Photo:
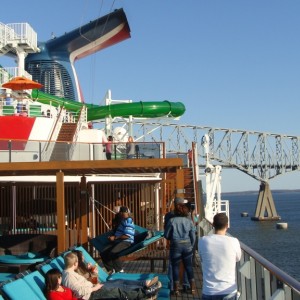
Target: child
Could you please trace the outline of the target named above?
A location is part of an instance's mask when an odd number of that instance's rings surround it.
[[[52,269],[47,272],[46,276],[46,280],[45,295],[47,299],[48,300],[76,300],[79,298],[74,297],[73,294],[72,290],[68,288],[61,285],[62,279],[62,275],[58,269]]]

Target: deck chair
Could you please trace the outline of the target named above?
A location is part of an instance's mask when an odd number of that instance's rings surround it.
[[[41,265],[39,269],[41,270],[43,274],[45,274],[51,269],[55,268],[62,272],[64,268],[64,260],[62,256],[57,256],[59,257],[54,258],[49,262]]]
[[[98,266],[98,275],[99,281],[104,282],[111,280],[117,279],[130,280],[146,280],[151,279],[156,276],[158,276],[159,280],[162,284],[162,287],[159,292],[159,299],[169,299],[170,292],[169,285],[169,280],[168,275],[151,273],[146,274],[138,273],[117,273],[109,275],[101,268],[89,253],[81,246],[78,246],[71,249],[80,250],[83,254],[85,261],[93,265],[97,264]],[[59,256],[47,263],[41,265],[40,270],[46,275],[47,271],[53,268],[64,269],[64,265],[63,256],[70,251],[66,251]]]
[[[45,299],[44,293],[43,292],[45,288],[45,277],[38,271],[34,271],[24,276],[22,279],[32,288],[39,298],[40,299]]]
[[[45,300],[46,298],[41,291],[35,290],[35,288],[30,285],[22,278],[21,278],[10,282],[9,282],[1,287],[1,292],[5,295],[10,299],[15,299],[30,300],[34,299],[39,300]]]
[[[147,229],[137,225],[135,225],[135,237],[134,242],[129,248],[125,249],[119,253],[119,257],[128,255],[146,248],[146,247],[162,238],[163,238],[164,231],[157,231],[149,235],[149,231]],[[91,242],[95,249],[99,251],[100,252],[102,252],[105,247],[109,245],[109,241],[107,237],[112,234],[112,232],[108,232],[103,234],[92,239],[91,238]]]

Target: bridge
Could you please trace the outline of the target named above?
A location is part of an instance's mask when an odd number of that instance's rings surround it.
[[[186,159],[188,150],[192,147],[193,142],[196,146],[196,152],[200,171],[204,172],[206,161],[206,157],[203,145],[203,139],[206,134],[209,138],[209,160],[225,168],[235,168],[245,173],[260,182],[260,187],[255,215],[252,220],[276,220],[280,219],[277,213],[269,185],[269,181],[277,176],[300,169],[300,155],[299,148],[300,136],[294,136],[283,134],[223,128],[214,128],[206,126],[188,125],[184,125],[170,122],[170,119],[162,118],[152,123],[149,119],[141,120],[135,119],[129,120],[124,124],[124,119],[116,118],[99,122],[105,124],[110,123],[113,128],[119,127],[123,128],[127,126],[127,129],[134,133],[134,140],[144,142],[154,142],[165,141],[167,156],[181,156]]]

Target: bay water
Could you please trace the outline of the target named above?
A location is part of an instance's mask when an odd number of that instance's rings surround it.
[[[259,192],[224,193],[222,199],[230,201],[230,228],[228,232],[233,236],[237,237],[239,240],[254,250],[275,265],[291,276],[300,281],[300,236],[299,232],[300,226],[300,191],[272,191],[273,198],[277,212],[281,219],[280,221],[252,221],[251,217],[255,215],[256,203]],[[288,229],[277,229],[276,224],[280,222],[288,223]],[[249,217],[242,217],[240,213],[247,212]]]

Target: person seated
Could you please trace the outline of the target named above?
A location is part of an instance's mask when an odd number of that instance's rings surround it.
[[[114,226],[113,235],[108,236],[110,243],[100,254],[103,263],[106,269],[110,274],[117,272],[123,272],[123,264],[121,260],[120,260],[118,256],[121,251],[130,247],[134,243],[135,227],[133,220],[130,216],[129,209],[125,206],[121,206],[118,216],[118,221]]]
[[[104,284],[99,282],[95,284],[88,280],[83,276],[77,273],[76,271],[78,267],[78,258],[76,254],[71,251],[64,256],[65,268],[62,274],[62,282],[63,286],[70,288],[73,292],[76,297],[85,300],[108,299],[137,299],[135,300],[143,299],[147,299],[148,297],[143,289],[137,287],[134,289],[125,289],[121,286],[115,287]],[[150,296],[153,299],[152,295]]]
[[[147,296],[155,295],[162,285],[158,280],[158,276],[156,276],[152,279],[146,280],[134,280],[116,279],[112,279],[103,283],[104,287],[109,288],[117,287],[121,287],[125,290],[142,288]],[[82,251],[78,250],[72,250],[72,253],[76,254],[78,258],[78,268],[74,271],[83,276],[88,280],[95,284],[98,282],[98,269],[97,265],[92,265],[88,262],[86,265]]]
[[[73,294],[72,290],[66,287],[61,285],[62,280],[62,276],[61,272],[57,269],[51,269],[46,273],[45,284],[45,297],[49,300],[76,300],[79,298],[76,298]]]

